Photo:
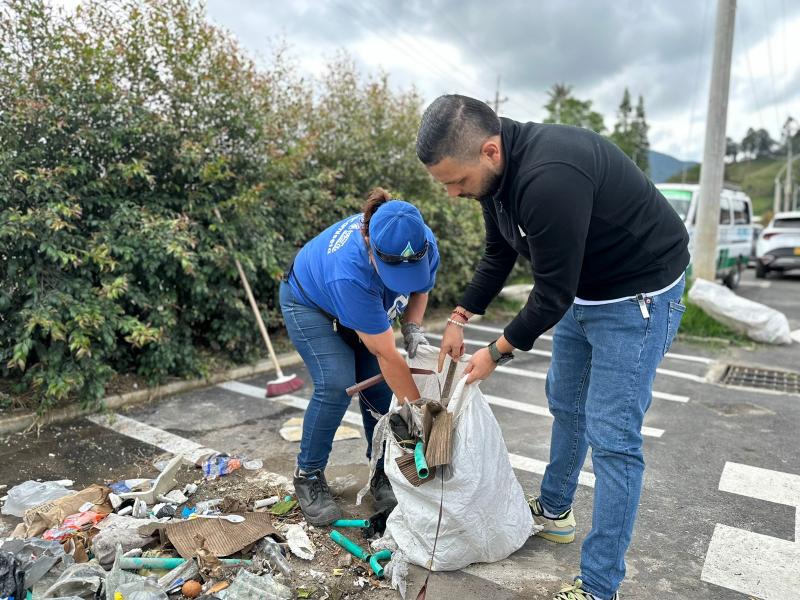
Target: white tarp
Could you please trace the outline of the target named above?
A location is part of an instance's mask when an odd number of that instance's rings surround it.
[[[689,299],[714,319],[758,342],[773,344],[792,344],[789,321],[783,313],[764,305],[738,296],[727,287],[701,279],[696,279],[689,292]]]

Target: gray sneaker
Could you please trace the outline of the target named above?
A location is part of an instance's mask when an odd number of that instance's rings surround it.
[[[397,505],[397,501],[392,489],[390,482],[382,467],[377,467],[370,484],[370,490],[372,494],[376,511],[391,511]]]
[[[302,511],[307,521],[314,526],[325,526],[343,517],[341,511],[335,502],[322,470],[318,470],[305,473],[298,468],[295,472],[294,477],[295,492]]]

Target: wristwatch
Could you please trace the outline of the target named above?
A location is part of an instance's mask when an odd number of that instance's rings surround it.
[[[514,358],[513,353],[504,353],[500,352],[496,345],[496,340],[487,345],[491,358],[499,366],[507,363]]]

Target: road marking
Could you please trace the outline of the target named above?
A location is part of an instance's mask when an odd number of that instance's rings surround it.
[[[707,380],[703,377],[692,374],[667,369],[657,368],[657,373],[664,375],[693,381],[699,383],[707,383]],[[522,352],[529,354],[551,358],[552,352],[544,350],[534,349]],[[477,346],[487,346],[485,341],[470,339],[464,339],[465,344]],[[438,340],[442,339],[441,335],[426,333],[426,337]]]
[[[263,387],[259,387],[235,381],[230,381],[216,385],[218,387],[247,396],[279,403],[306,411],[309,404],[309,400],[298,396],[290,395],[284,395],[275,397],[267,398]],[[346,411],[342,421],[352,424],[363,427],[362,415],[354,411]]]
[[[239,382],[233,381],[223,383],[216,386],[230,391],[248,396],[280,403],[304,410],[308,408],[309,400],[295,396],[288,395],[270,398],[266,398],[263,388],[250,385]],[[509,457],[514,468],[528,472],[543,475],[547,463],[543,461],[509,453]],[[352,411],[346,411],[344,420],[355,425],[363,426],[361,415]],[[579,484],[594,488],[594,475],[588,472],[582,472],[579,476]]]
[[[738,284],[742,287],[750,287],[761,288],[765,289],[771,287],[771,282],[767,281],[742,281]]]
[[[544,461],[539,460],[519,455],[513,453],[509,453],[509,457],[512,467],[516,469],[540,475],[544,475],[545,469],[548,463]],[[578,484],[593,488],[595,485],[595,478],[594,474],[582,470],[579,475]]]
[[[551,414],[547,408],[536,405],[521,402],[496,396],[484,394],[484,396],[490,405],[497,406],[548,418],[552,418]],[[663,436],[665,430],[651,427],[643,426],[641,432],[644,436],[659,438]]]
[[[672,353],[667,353],[665,358],[670,358],[680,360],[705,364],[710,364],[715,361],[706,357]],[[477,331],[481,331],[496,334],[502,334],[504,330],[500,328],[493,327],[474,324],[467,324],[466,327]],[[537,339],[552,341],[553,337],[550,335],[542,335]]]
[[[780,600],[795,597],[800,586],[800,571],[796,568],[800,561],[800,475],[781,472],[735,463],[727,462],[720,479],[719,490],[794,507],[796,512],[793,542],[720,524],[716,525],[706,556],[701,575],[702,580],[715,585],[767,600]]]
[[[542,372],[532,371],[511,367],[503,366],[499,366],[494,370],[497,372],[518,376],[542,380],[546,380],[547,374]],[[652,391],[652,397],[654,398],[682,403],[688,403],[690,398],[686,396],[671,394],[662,392]]]
[[[719,484],[719,490],[727,492],[789,506],[800,507],[800,475],[770,470],[732,462],[726,462]],[[800,530],[797,537],[800,538]]]
[[[213,449],[205,447],[197,443],[171,433],[119,414],[115,413],[110,415],[95,415],[86,417],[94,423],[126,436],[151,445],[175,455],[182,455],[191,462],[199,465],[206,458],[219,452]]]

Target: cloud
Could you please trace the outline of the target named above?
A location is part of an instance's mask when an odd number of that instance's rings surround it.
[[[364,73],[387,72],[394,87],[415,86],[427,101],[443,93],[456,91],[484,99],[494,98],[498,75],[501,79],[502,113],[521,120],[542,120],[547,89],[556,82],[571,84],[577,97],[592,100],[611,129],[624,88],[643,96],[651,129],[651,144],[655,149],[698,160],[702,150],[717,0],[672,0],[664,2],[577,0],[470,2],[457,0],[293,0],[286,2],[251,0],[207,0],[209,18],[230,30],[254,56],[269,57],[271,45],[284,38],[301,67],[312,75],[320,75],[339,49],[347,50]],[[740,139],[749,126],[766,127],[775,138],[788,113],[800,118],[800,15],[800,1],[738,2],[728,121],[728,135]],[[61,0],[61,4],[74,5],[77,0]]]

